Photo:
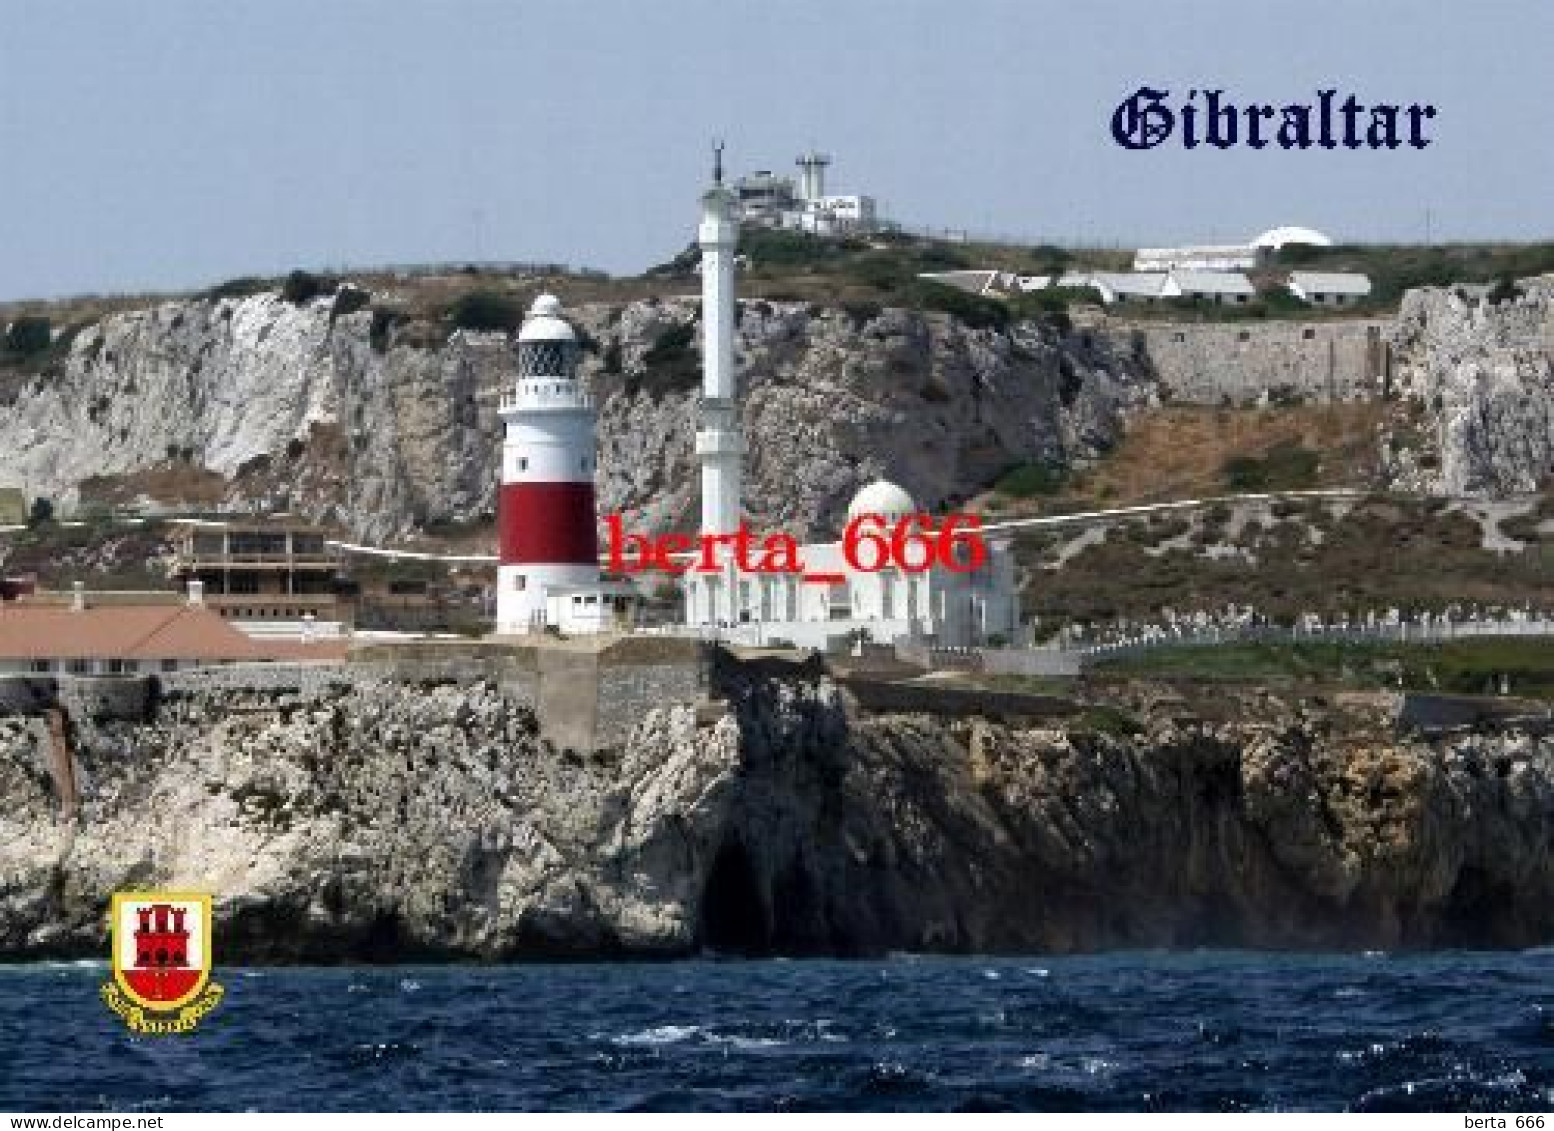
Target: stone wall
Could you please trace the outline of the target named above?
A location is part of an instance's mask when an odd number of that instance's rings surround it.
[[[348,664],[279,664],[245,665],[162,676],[164,693],[216,688],[313,691],[335,684],[364,680],[399,682],[407,685],[493,683],[506,698],[536,712],[542,736],[561,749],[586,750],[621,744],[650,709],[677,702],[699,703],[707,699],[709,646],[694,640],[628,637],[613,641],[537,642],[522,640],[420,641],[369,645],[354,650]]]
[[[707,677],[705,664],[677,662],[640,665],[606,666],[599,671],[595,742],[600,745],[618,745],[628,737],[647,709],[675,702],[698,702],[706,697]]]
[[[556,643],[430,642],[376,645],[358,649],[347,664],[312,662],[229,665],[156,675],[97,677],[22,675],[0,676],[0,714],[38,715],[57,705],[72,716],[140,721],[149,717],[158,698],[215,692],[293,692],[312,696],[332,687],[355,687],[384,682],[414,686],[492,683],[509,702],[535,712],[542,736],[561,749],[584,750],[621,745],[650,710],[675,703],[702,704],[708,699],[711,647],[696,640],[626,638],[598,646]]]
[[[1078,676],[1081,669],[1080,657],[1075,652],[1053,648],[1034,648],[1030,649],[989,649],[982,653],[982,672],[989,674],[1044,676]]]
[[[191,694],[214,691],[289,691],[315,693],[330,686],[350,684],[359,676],[374,674],[368,667],[325,662],[239,664],[200,668],[161,674],[157,678],[161,693],[165,695]]]
[[[1246,405],[1271,397],[1330,403],[1371,399],[1379,396],[1389,374],[1391,322],[1383,320],[1198,324],[1140,323],[1118,325],[1103,332],[1113,339],[1113,348],[1146,357],[1159,381],[1161,398],[1175,403]]]

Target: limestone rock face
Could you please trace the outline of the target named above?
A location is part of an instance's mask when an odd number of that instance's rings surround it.
[[[298,304],[262,293],[248,298],[190,299],[112,315],[77,332],[59,371],[33,377],[0,396],[0,482],[69,505],[89,477],[126,477],[131,496],[149,473],[216,473],[220,506],[280,508],[339,522],[365,541],[384,540],[429,524],[489,519],[494,512],[500,437],[497,398],[516,370],[505,336],[458,331],[437,344],[402,328],[374,333],[371,309],[338,314],[329,295]],[[1150,383],[1134,360],[1026,325],[1007,332],[971,329],[946,317],[894,310],[863,312],[751,300],[741,304],[737,346],[744,383],[744,423],[750,446],[746,497],[752,521],[802,534],[833,533],[851,494],[868,480],[887,475],[926,505],[941,505],[983,487],[1009,465],[1038,459],[1064,465],[1093,458],[1116,440],[1125,409],[1148,399]],[[582,374],[600,402],[600,510],[625,513],[634,528],[665,530],[694,514],[698,470],[693,455],[699,358],[699,301],[685,299],[571,309],[590,346]]]
[[[1532,492],[1554,480],[1554,279],[1527,280],[1520,296],[1497,305],[1441,287],[1410,291],[1403,298],[1395,331],[1393,385],[1406,405],[1382,454],[1396,487],[1437,493],[1491,496]]]
[[[1528,946],[1554,941],[1554,737],[1521,731],[1463,732],[1427,740],[1394,732],[1385,701],[1343,705],[1250,697],[1221,723],[1173,707],[1131,705],[1140,729],[862,713],[826,675],[733,679],[721,718],[671,703],[648,713],[622,748],[587,755],[555,750],[537,737],[533,716],[487,685],[413,687],[361,677],[308,692],[172,693],[149,723],[74,721],[82,805],[79,821],[61,819],[46,768],[47,730],[37,718],[0,719],[0,957],[101,955],[108,894],[134,885],[212,890],[224,961],[326,961],[368,958],[660,955],[715,949],[799,954],[916,951],[1069,951],[1109,947],[1225,945],[1273,947]]]

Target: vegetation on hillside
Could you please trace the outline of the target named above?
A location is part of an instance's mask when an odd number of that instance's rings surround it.
[[[1165,647],[1097,662],[1094,673],[1101,677],[1149,677],[1234,682],[1289,682],[1377,689],[1396,689],[1476,695],[1497,695],[1503,685],[1512,695],[1554,699],[1554,641],[1538,638],[1490,637],[1429,644],[1334,642],[1294,642],[1229,644],[1212,647]]]
[[[0,324],[4,329],[0,336],[0,394],[4,394],[7,384],[20,384],[35,374],[55,370],[69,352],[76,337],[85,326],[85,322],[72,322],[57,330],[53,318],[42,314],[20,314],[7,323],[0,318]]]
[[[297,304],[335,293],[335,318],[371,305],[392,311],[392,322],[378,325],[373,344],[387,343],[389,329],[404,331],[406,340],[435,345],[454,327],[503,326],[510,318],[484,316],[472,295],[501,296],[522,311],[542,291],[561,293],[569,304],[697,296],[699,250],[692,244],[667,262],[638,276],[618,277],[558,264],[458,265],[320,272],[299,269],[281,277],[241,276],[194,294],[90,295],[45,302],[0,303],[0,327],[35,318],[48,319],[54,332],[52,349],[31,352],[0,341],[0,369],[45,369],[74,331],[113,313],[179,297],[238,298],[269,292]],[[1021,294],[978,296],[920,280],[921,273],[984,269],[1020,274],[1057,276],[1068,270],[1127,271],[1133,254],[1127,249],[1082,249],[939,240],[888,232],[855,238],[834,238],[750,226],[741,233],[740,251],[749,265],[739,277],[743,297],[843,305],[855,313],[895,306],[948,313],[976,325],[997,327],[1019,320],[1044,321],[1066,331],[1076,307],[1097,305],[1100,297],[1092,290],[1055,289]],[[1288,246],[1252,276],[1262,289],[1257,300],[1240,308],[1184,299],[1131,305],[1119,313],[1129,319],[1200,321],[1348,317],[1389,313],[1405,289],[1418,286],[1489,286],[1492,303],[1516,297],[1515,279],[1554,271],[1554,243],[1531,244],[1343,245],[1331,248]],[[1279,282],[1293,269],[1362,271],[1374,281],[1372,298],[1360,306],[1329,310],[1300,303]],[[34,329],[22,345],[39,343]]]
[[[1244,605],[1286,625],[1308,611],[1329,619],[1391,608],[1420,611],[1472,605],[1515,605],[1548,599],[1554,577],[1554,535],[1538,533],[1536,522],[1521,526],[1526,545],[1519,553],[1486,549],[1480,521],[1437,500],[1374,497],[1349,507],[1313,500],[1264,507],[1223,505],[1114,523],[1100,540],[1077,548],[1059,569],[1046,568],[1081,529],[1023,532],[1016,540],[1016,554],[1032,573],[1023,595],[1025,612],[1041,617],[1044,633],[1071,622],[1157,621],[1167,607],[1183,614]],[[1554,502],[1544,501],[1549,517],[1554,517]]]
[[[474,331],[498,331],[509,332],[517,329],[523,321],[523,307],[510,296],[497,291],[481,288],[460,295],[448,308],[447,321],[453,328]]]
[[[1040,462],[1032,462],[1018,465],[1008,470],[994,483],[994,490],[1001,495],[1023,499],[1039,496],[1050,496],[1056,494],[1064,485],[1065,473],[1062,467]]]
[[[1320,453],[1287,440],[1278,443],[1261,456],[1239,455],[1228,457],[1222,466],[1225,486],[1231,493],[1262,492],[1306,489],[1315,485],[1320,464]]]
[[[656,399],[666,393],[693,391],[701,382],[700,354],[696,343],[698,324],[692,321],[670,325],[661,330],[643,355],[643,371],[625,378],[625,390],[630,396],[644,391]]]
[[[1406,289],[1430,286],[1480,285],[1507,286],[1510,280],[1554,271],[1554,243],[1506,244],[1375,245],[1348,244],[1325,248],[1302,245],[1288,245],[1276,254],[1273,265],[1280,270],[1355,271],[1369,275],[1373,290],[1364,308],[1376,311],[1393,309]]]
[[[43,316],[21,316],[7,326],[3,338],[3,345],[6,352],[18,358],[25,358],[47,349],[53,340],[50,319]]]

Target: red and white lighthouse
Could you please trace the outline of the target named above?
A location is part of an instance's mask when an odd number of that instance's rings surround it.
[[[575,332],[562,315],[560,300],[549,294],[536,298],[517,337],[518,379],[514,388],[501,397],[500,414],[505,426],[498,514],[499,542],[497,633],[508,634],[538,630],[557,619],[558,595],[600,589],[595,507],[596,415],[592,399],[581,388],[576,376],[579,348]]]

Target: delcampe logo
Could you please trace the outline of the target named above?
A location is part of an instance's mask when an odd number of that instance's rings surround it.
[[[134,1033],[160,1035],[189,1032],[220,1002],[225,990],[210,979],[212,968],[211,896],[184,892],[136,892],[114,894],[110,922],[112,979],[100,988],[104,1002]]]

